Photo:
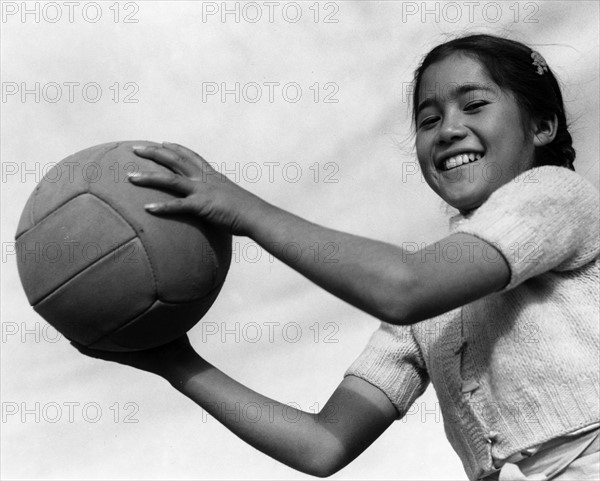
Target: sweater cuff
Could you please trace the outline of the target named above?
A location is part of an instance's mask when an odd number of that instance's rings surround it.
[[[410,326],[393,326],[382,323],[381,327],[374,333],[364,351],[346,371],[345,376],[352,375],[360,378],[380,389],[390,400],[398,412],[398,419],[402,418],[415,401],[426,390],[429,380],[420,351],[413,337]]]

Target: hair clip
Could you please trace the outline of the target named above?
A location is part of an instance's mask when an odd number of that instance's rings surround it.
[[[543,75],[544,71],[548,71],[548,67],[546,62],[540,53],[536,51],[532,51],[531,56],[533,60],[532,64],[536,67],[537,67],[537,72],[539,75]]]

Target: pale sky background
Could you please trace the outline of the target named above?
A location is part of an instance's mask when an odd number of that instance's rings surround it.
[[[2,373],[1,475],[3,479],[311,479],[250,448],[158,377],[81,356],[28,306],[17,272],[12,242],[22,208],[48,165],[86,147],[115,140],[171,140],[192,148],[263,198],[317,223],[396,244],[430,242],[444,235],[448,223],[438,200],[419,175],[410,145],[409,84],[420,57],[450,34],[480,32],[504,34],[536,47],[561,79],[577,152],[576,169],[598,186],[598,90],[598,2],[477,2],[470,12],[466,3],[426,3],[430,13],[422,17],[423,2],[378,2],[274,2],[272,22],[266,2],[226,4],[240,12],[239,23],[232,13],[221,19],[222,2],[132,2],[79,2],[69,19],[68,5],[38,3],[39,23],[32,12],[22,18],[22,2],[2,2],[2,81],[1,150],[2,172]],[[208,360],[239,381],[268,396],[312,411],[324,404],[379,322],[338,300],[262,252],[247,238],[234,238],[236,255],[221,295],[204,320],[189,333],[192,343]],[[466,480],[461,464],[446,440],[434,391],[430,388],[403,421],[396,422],[367,452],[331,479]],[[238,103],[232,94],[203,96],[208,84],[233,89],[237,81],[242,95]],[[262,87],[262,98],[252,104],[255,83]],[[270,101],[268,82],[279,82]],[[39,94],[21,96],[23,87],[35,92],[37,82]],[[203,8],[219,12],[203,17]],[[68,84],[75,86],[70,100]],[[56,83],[63,89],[58,100]]]

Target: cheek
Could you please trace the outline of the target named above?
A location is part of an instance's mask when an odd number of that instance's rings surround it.
[[[432,173],[433,166],[427,159],[419,155],[419,153],[417,150],[417,157],[421,172],[426,181],[429,183],[432,176],[433,171]]]
[[[429,161],[429,149],[427,148],[428,144],[425,140],[423,135],[418,135],[416,139],[416,144],[415,142],[417,158],[421,167],[426,166]]]
[[[434,165],[431,158],[430,142],[426,135],[420,134],[422,135],[417,136],[415,144],[417,157],[422,175],[429,186],[436,190],[435,185],[435,180],[436,174]]]

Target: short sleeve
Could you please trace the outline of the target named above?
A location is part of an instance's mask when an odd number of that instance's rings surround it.
[[[360,378],[375,386],[385,393],[398,411],[398,418],[403,417],[414,402],[425,390],[429,383],[429,378],[421,351],[413,335],[411,326],[398,326],[382,323],[373,335],[362,353],[346,372],[345,375],[352,375]]]
[[[469,217],[456,225],[452,232],[469,234],[484,240],[499,250],[509,265],[511,276],[508,284],[502,291],[510,290],[530,278],[551,270],[566,271],[578,268],[594,260],[599,254],[600,205],[598,190],[580,175],[566,168],[554,166],[543,166],[526,171],[498,189]]]

